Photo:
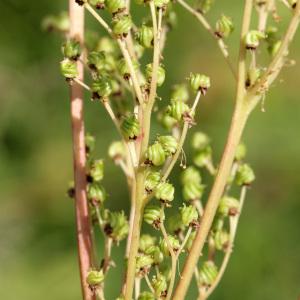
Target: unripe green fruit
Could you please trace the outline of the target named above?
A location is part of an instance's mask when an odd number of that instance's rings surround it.
[[[251,167],[247,164],[242,164],[244,165],[239,166],[236,176],[236,183],[240,186],[246,185],[250,185],[255,179],[255,175]]]
[[[107,77],[104,76],[99,78],[92,83],[91,89],[93,93],[93,99],[100,99],[104,100],[110,96],[112,92],[112,88],[110,79]]]
[[[109,157],[116,161],[122,159],[124,159],[126,156],[126,150],[122,141],[115,141],[114,143],[113,141],[109,147],[108,152]]]
[[[153,259],[153,263],[156,265],[158,265],[163,261],[164,257],[164,256],[159,247],[157,246],[151,245],[153,246],[148,247],[145,251],[146,254],[151,255],[151,256]]]
[[[121,126],[121,130],[124,136],[127,140],[134,140],[139,136],[140,132],[140,125],[138,120],[135,115],[131,115],[131,116],[125,118],[122,123]]]
[[[184,231],[185,227],[183,223],[182,222],[181,214],[180,213],[176,213],[169,217],[167,221],[169,232],[176,235],[183,231]]]
[[[104,165],[103,160],[94,160],[92,163],[90,171],[90,176],[92,177],[93,181],[101,181],[103,179],[104,173]]]
[[[154,4],[156,8],[165,9],[169,3],[171,1],[169,0],[153,0],[154,2]]]
[[[239,210],[240,204],[238,200],[232,197],[226,196],[225,196],[221,198],[218,210],[219,213],[224,216],[234,216],[239,213]]]
[[[160,172],[157,172],[151,171],[146,175],[145,184],[145,189],[148,193],[152,192],[157,185],[158,185],[161,179],[161,175]]]
[[[95,147],[95,137],[91,135],[88,132],[85,137],[85,142],[86,154],[88,155],[94,151]]]
[[[226,250],[229,245],[230,241],[230,237],[228,232],[224,230],[217,230],[213,235],[214,245],[217,250],[222,251]]]
[[[96,183],[92,183],[88,184],[87,194],[88,198],[92,203],[94,205],[104,204],[103,203],[106,198],[106,193],[104,189],[100,184],[95,182]]]
[[[155,197],[159,200],[164,203],[168,203],[173,201],[174,200],[174,196],[175,190],[173,185],[169,183],[165,182],[161,182],[156,188],[155,191]]]
[[[138,32],[137,36],[139,44],[146,48],[151,48],[153,45],[154,34],[153,33],[153,28],[145,25],[142,25]]]
[[[171,235],[168,235],[168,243],[166,239],[162,239],[160,243],[160,247],[162,251],[165,256],[170,256],[169,245],[173,250],[175,253],[179,250],[180,246],[180,243],[178,239]]]
[[[266,37],[265,33],[264,33],[260,31],[254,30],[250,30],[246,35],[245,40],[245,44],[246,48],[250,50],[254,50],[259,46],[260,40],[265,39]]]
[[[67,79],[73,79],[77,77],[78,76],[77,63],[74,61],[67,58],[62,61],[61,60],[60,66],[61,72],[63,76]]]
[[[149,255],[141,255],[136,258],[136,274],[143,276],[148,273],[153,263],[154,262],[152,257]]]
[[[164,83],[165,79],[165,71],[163,67],[159,66],[158,65],[157,74],[157,85],[160,86]],[[152,64],[147,64],[146,67],[146,76],[148,81],[150,82],[152,79],[152,75],[153,71]]]
[[[218,270],[217,267],[214,262],[209,260],[209,261],[204,262],[204,263],[199,273],[199,282],[201,286],[205,286],[207,287],[212,285],[216,278],[218,274]]]
[[[201,183],[201,176],[200,172],[195,168],[196,167],[190,166],[183,171],[181,175],[181,181],[182,185],[188,184],[191,182],[199,184]]]
[[[226,38],[233,32],[234,28],[231,18],[224,15],[222,15],[220,19],[217,21],[216,26],[216,35],[221,38]]]
[[[163,216],[163,220],[161,220],[161,207],[154,205],[149,205],[145,208],[144,213],[144,217],[143,215],[144,220],[147,224],[152,225],[154,228],[159,229],[160,224],[164,219],[164,215],[162,215]]]
[[[192,144],[193,149],[198,150],[202,150],[206,148],[210,143],[210,138],[204,133],[199,131],[193,134],[192,141],[191,146]]]
[[[132,27],[132,21],[130,16],[128,15],[124,15],[119,18],[115,19],[112,24],[113,24],[113,33],[119,38],[126,37],[131,29]]]
[[[117,65],[120,73],[124,78],[124,79],[128,80],[130,77],[130,70],[128,65],[125,59],[123,58],[119,60]],[[133,61],[133,66],[134,70],[137,70],[139,66],[137,62],[135,61]]]
[[[159,298],[162,296],[163,293],[164,295],[167,289],[167,281],[165,277],[163,275],[159,274],[158,275],[153,277],[152,281],[152,285],[155,292],[155,295],[158,299]]]
[[[204,191],[204,185],[201,184],[197,182],[187,182],[183,187],[183,196],[186,201],[192,201],[201,199],[202,196]]]
[[[86,282],[87,282],[89,286],[94,287],[101,284],[104,280],[104,275],[103,270],[98,271],[96,270],[93,270],[89,271],[87,276],[86,278]]]
[[[200,151],[196,152],[193,159],[194,163],[197,167],[204,167],[211,162],[212,162],[212,150],[210,146],[207,146],[206,148]]]
[[[184,115],[188,113],[190,110],[189,106],[183,102],[181,101],[172,101],[170,105],[168,106],[167,111],[170,116],[176,120],[179,121],[183,120]]]
[[[124,0],[105,0],[105,4],[107,8],[107,9],[110,13],[114,15],[123,12],[126,8],[126,4]]]
[[[123,211],[119,212],[110,212],[108,218],[108,224],[106,224],[105,229],[106,233],[115,241],[118,242],[122,240],[127,236],[129,229],[129,225],[126,217]]]
[[[187,102],[189,99],[189,94],[188,89],[186,85],[187,84],[178,84],[173,87],[171,95],[171,100],[174,101],[180,101]]]
[[[209,77],[205,75],[197,73],[191,73],[189,79],[191,87],[195,92],[201,91],[202,94],[205,94],[210,86],[211,85]]]
[[[237,148],[236,151],[235,156],[235,160],[237,161],[241,161],[246,157],[247,151],[246,145],[244,143],[240,143]]]
[[[148,234],[142,234],[140,238],[139,245],[139,251],[144,252],[146,252],[150,247],[154,246],[156,241],[156,237],[152,236]],[[148,252],[145,254],[149,254]]]
[[[146,152],[146,163],[149,164],[156,166],[160,166],[163,165],[166,159],[165,151],[164,150],[161,144],[157,142],[156,141],[153,145],[149,146]]]
[[[73,39],[69,39],[71,40],[66,41],[62,48],[63,54],[65,57],[66,58],[73,60],[77,60],[81,54],[81,48],[80,44],[77,40]]]
[[[184,206],[180,208],[181,219],[183,224],[186,226],[194,225],[194,224],[198,223],[198,214],[197,210],[193,205],[189,205],[189,206],[184,205]]]
[[[172,136],[170,135],[168,136],[161,136],[157,138],[157,140],[162,146],[164,150],[166,155],[169,156],[169,155],[173,155],[176,153],[178,145],[178,144],[177,140]]]
[[[89,53],[88,58],[88,66],[93,70],[95,70],[99,72],[111,72],[115,70],[115,62],[114,57],[110,54],[103,51],[93,51]]]

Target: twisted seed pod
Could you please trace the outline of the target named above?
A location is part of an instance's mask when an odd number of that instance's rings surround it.
[[[201,199],[202,196],[204,191],[204,185],[199,184],[201,183],[193,182],[188,182],[190,183],[186,183],[183,187],[183,196],[186,201],[192,201],[196,200]]]
[[[133,140],[137,138],[137,137],[140,133],[140,125],[138,120],[135,115],[131,115],[133,116],[126,117],[123,121],[121,125],[121,130],[124,136],[127,140]]]
[[[60,66],[61,72],[63,76],[67,79],[73,79],[77,77],[78,75],[77,65],[76,62],[67,58],[62,61],[61,60]]]
[[[222,15],[220,19],[216,22],[216,35],[221,38],[225,37],[226,38],[233,32],[234,28],[234,26],[231,18],[227,16],[223,15]]]
[[[181,101],[172,101],[170,105],[168,106],[167,111],[169,115],[173,118],[178,121],[181,121],[183,118],[184,114],[189,112],[189,110],[190,110],[188,105]]]
[[[166,136],[162,136],[158,137],[157,141],[161,144],[167,156],[175,154],[177,150],[178,144],[177,140],[172,136],[170,135]]]
[[[144,211],[144,215],[143,218],[146,223],[153,226],[158,229],[161,221],[164,221],[162,220],[161,219],[161,208],[158,206],[154,205],[150,205],[146,207]]]
[[[155,197],[159,200],[165,203],[172,202],[174,199],[175,188],[174,187],[172,184],[166,182],[162,182],[156,187],[155,192]]]
[[[159,166],[163,165],[166,159],[165,151],[164,150],[161,144],[157,142],[150,146],[149,146],[146,152],[146,162],[151,164],[155,166]]]
[[[218,270],[217,267],[213,261],[205,261],[203,265],[201,269],[200,268],[199,277],[200,285],[205,286],[211,286],[218,274]]]
[[[125,10],[126,8],[126,4],[124,0],[105,0],[105,4],[107,8],[107,9],[110,13],[114,15],[119,13]]]
[[[165,71],[163,67],[161,66],[159,66],[157,70],[157,85],[160,86],[164,83],[165,79]],[[152,64],[147,64],[146,67],[146,76],[148,81],[150,82],[152,78],[153,69]]]
[[[114,20],[113,23],[113,30],[114,34],[118,37],[126,37],[132,27],[132,21],[130,16],[126,15],[124,15],[119,18]]]
[[[153,45],[153,40],[154,36],[153,32],[153,28],[145,25],[142,25],[138,32],[137,37],[138,37],[138,41],[140,44],[141,45],[146,48],[151,48]]]

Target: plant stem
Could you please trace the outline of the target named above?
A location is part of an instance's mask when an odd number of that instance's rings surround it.
[[[241,32],[240,51],[238,70],[238,80],[237,87],[236,104],[227,141],[218,172],[206,205],[202,219],[190,252],[186,260],[182,274],[182,277],[177,286],[172,300],[182,300],[185,296],[201,253],[211,226],[221,197],[225,188],[228,176],[229,176],[237,147],[239,143],[247,120],[250,112],[248,102],[250,100],[245,94],[246,62],[246,49],[244,45],[244,38],[249,29],[253,5],[253,0],[246,0],[245,5],[242,28]]]
[[[86,191],[87,182],[86,181],[86,172],[85,167],[86,163],[85,142],[84,120],[83,109],[83,87],[75,82],[70,88],[71,112],[72,131],[73,143],[74,178],[75,186],[75,200],[76,220],[77,236],[78,252],[80,272],[82,295],[84,300],[89,300],[96,299],[86,282],[86,278],[89,270],[92,266],[92,240],[88,206]],[[81,43],[83,43],[84,35],[84,10],[80,7],[73,0],[69,0],[70,29],[70,36],[79,39]],[[84,72],[82,63],[78,62],[77,65],[79,75],[78,77],[82,82]]]

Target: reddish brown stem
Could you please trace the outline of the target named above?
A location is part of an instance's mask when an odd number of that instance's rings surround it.
[[[86,282],[87,273],[92,265],[92,241],[88,205],[86,193],[86,172],[85,167],[86,163],[85,142],[83,107],[83,88],[78,83],[74,82],[70,88],[71,113],[73,148],[74,176],[75,188],[75,199],[76,221],[77,233],[78,253],[83,300],[94,300],[95,298],[88,285]],[[70,0],[69,3],[70,25],[70,37],[76,37],[82,44],[84,37],[84,9],[76,4],[74,0]],[[77,65],[79,74],[78,79],[83,81],[84,70],[83,69],[83,64],[78,61]]]

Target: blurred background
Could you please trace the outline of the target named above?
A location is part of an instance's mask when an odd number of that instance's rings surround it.
[[[61,38],[57,35],[49,35],[40,29],[41,19],[48,14],[54,14],[67,9],[67,1],[1,0],[0,5],[0,233],[0,299],[44,300],[53,299],[73,300],[81,299],[78,274],[73,202],[65,196],[68,183],[72,178],[72,160],[68,92],[68,88],[59,72]],[[252,116],[245,132],[244,139],[248,147],[248,160],[255,169],[257,179],[248,194],[239,228],[233,256],[223,281],[211,299],[265,299],[298,299],[300,292],[300,200],[300,158],[299,120],[300,112],[299,89],[300,68],[296,65],[285,69],[266,97],[264,114],[258,107]],[[167,101],[171,85],[183,81],[190,71],[199,71],[211,75],[213,86],[202,103],[196,128],[208,133],[213,141],[215,162],[219,161],[226,136],[233,107],[234,91],[234,82],[214,42],[202,28],[197,21],[181,8],[177,7],[179,19],[177,28],[170,33],[164,56],[164,63],[168,71],[166,82],[160,92],[162,99]],[[107,157],[106,150],[110,142],[118,136],[101,106],[86,101],[86,129],[97,136],[97,156],[106,159],[106,171],[104,184],[110,195],[107,205],[111,208],[129,209],[125,181],[119,171]],[[209,17],[213,24],[222,11],[231,16],[239,29],[243,1],[228,0],[216,7]],[[111,285],[107,286],[108,300],[115,299],[117,291],[115,283],[122,273],[119,268],[110,271]],[[300,61],[300,32],[291,49],[291,58]],[[236,58],[238,29],[229,43]],[[123,244],[113,252],[117,261],[122,261]],[[94,21],[87,15],[88,22],[93,28],[98,28]],[[290,14],[281,5],[283,18]],[[186,299],[195,299],[194,290]],[[189,157],[190,148],[187,143],[185,150]],[[173,175],[179,172],[177,167]]]

